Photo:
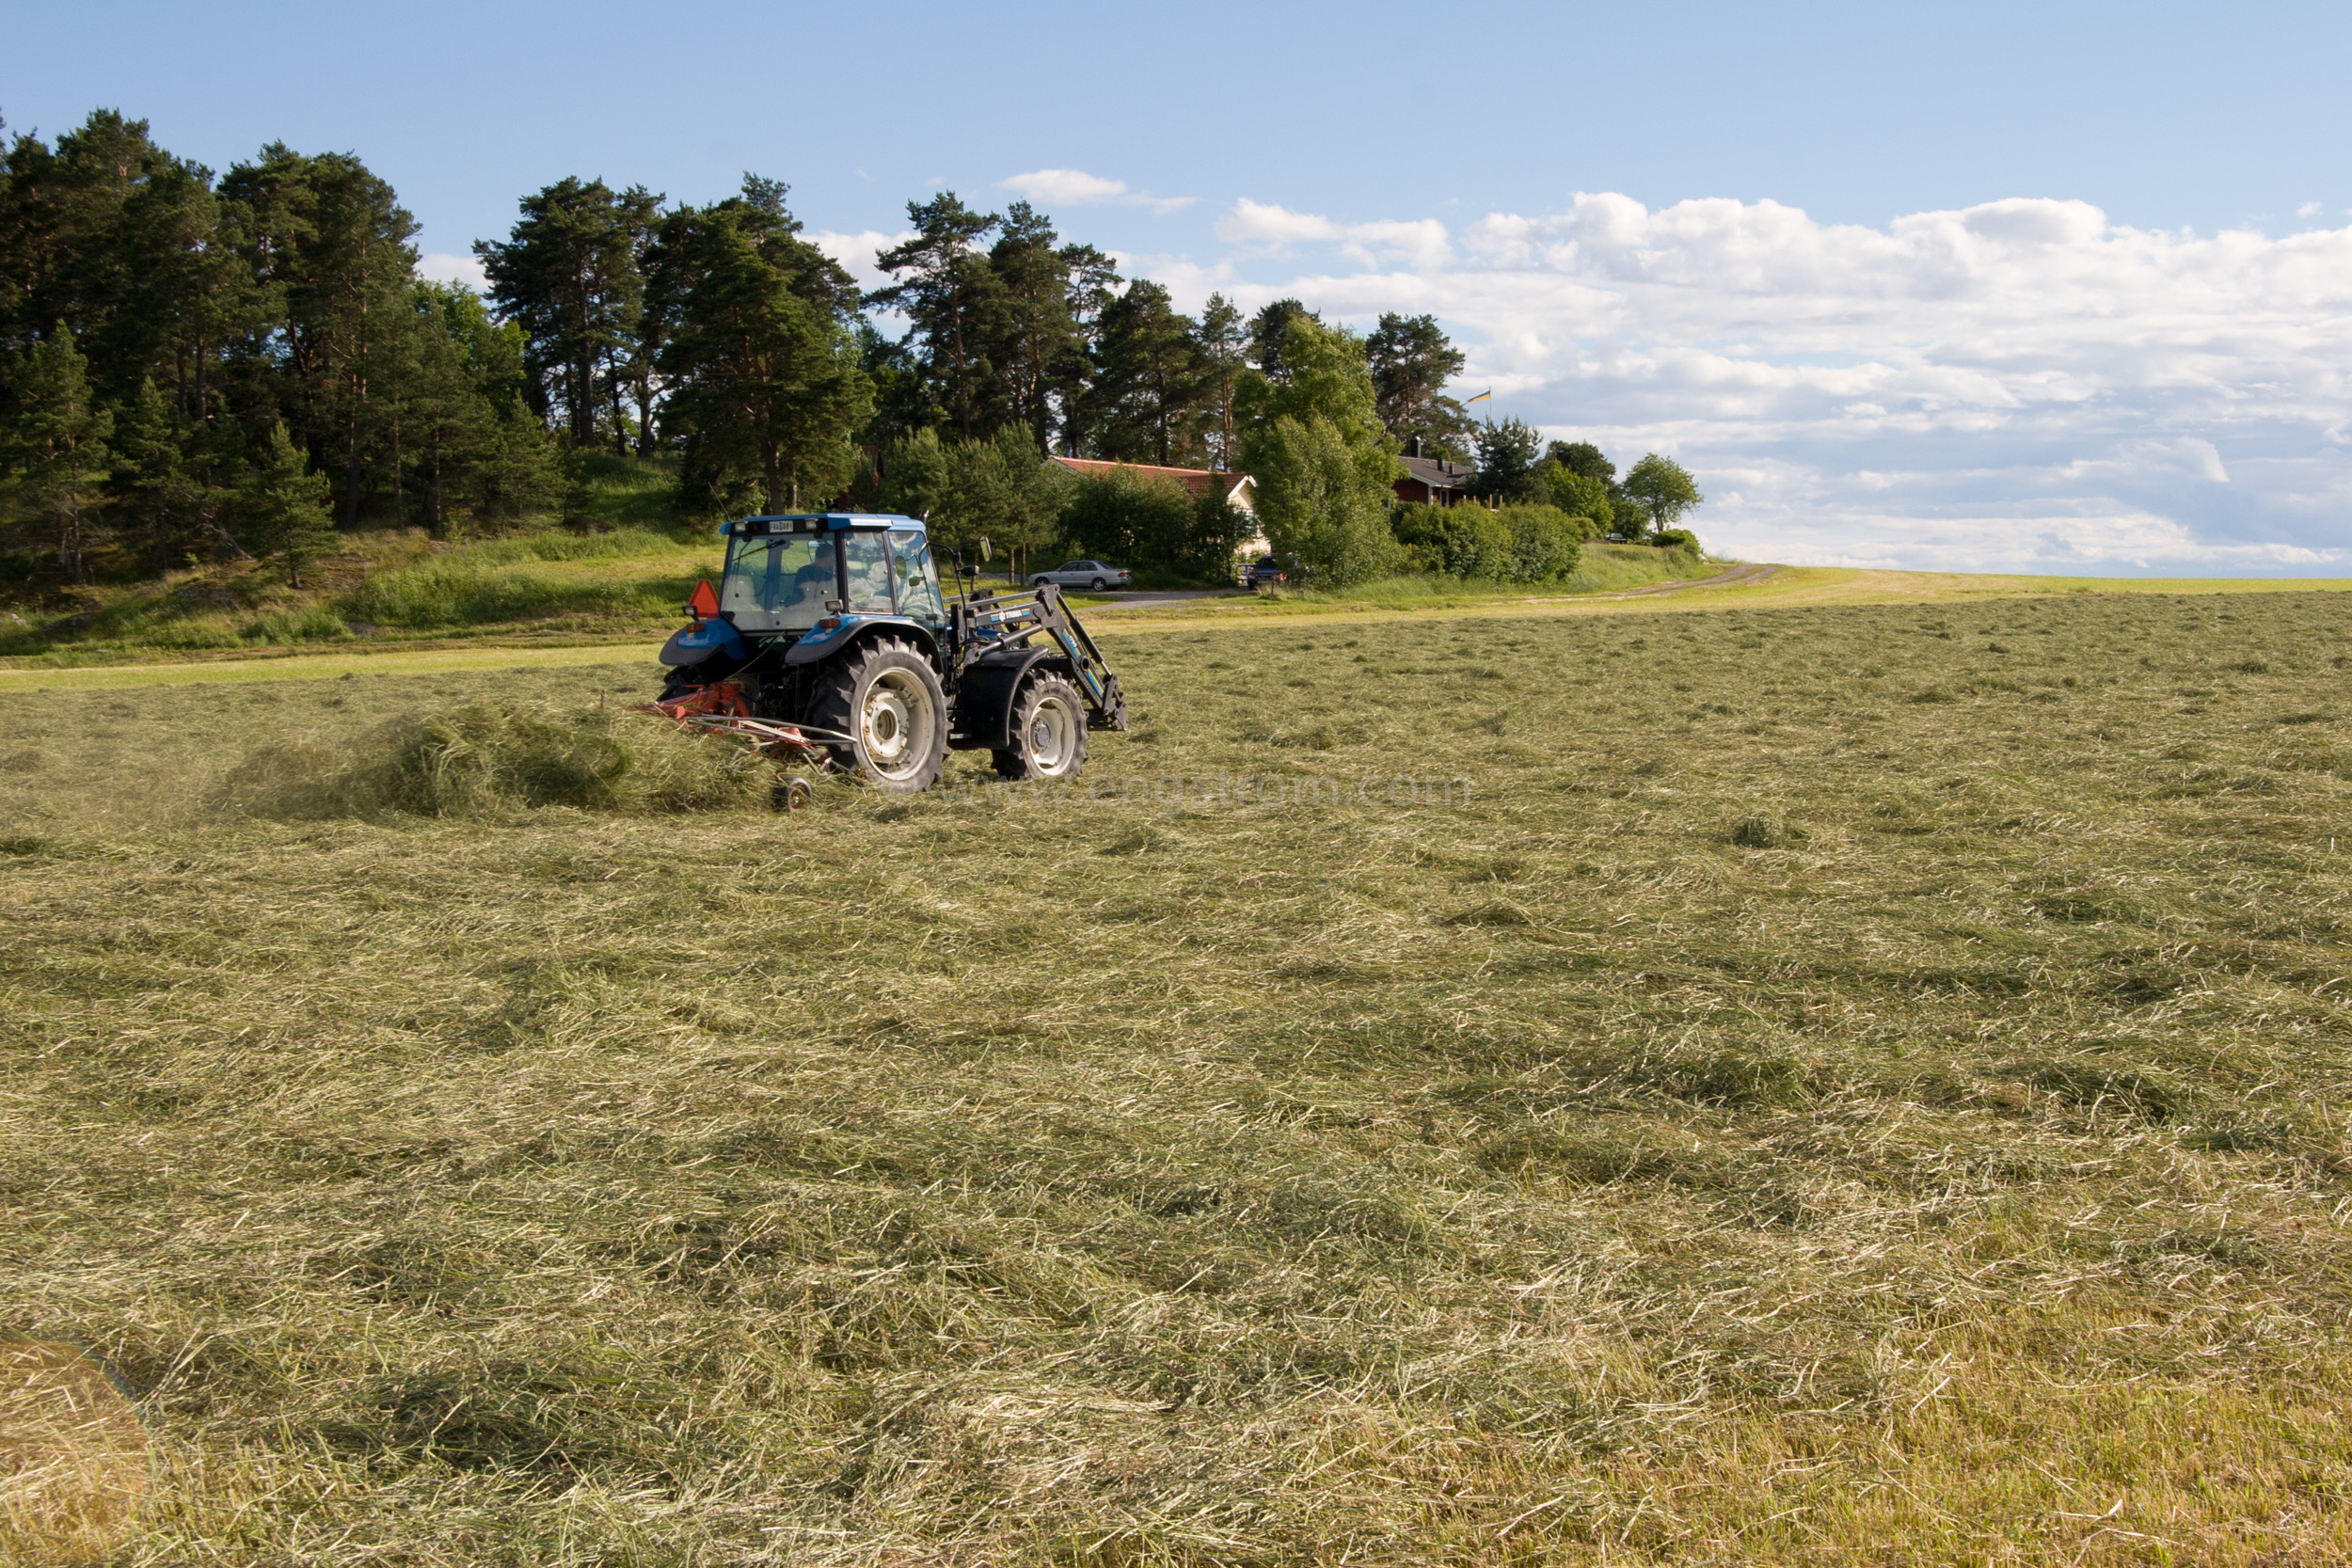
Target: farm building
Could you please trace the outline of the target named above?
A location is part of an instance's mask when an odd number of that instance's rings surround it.
[[[1258,528],[1254,501],[1254,483],[1250,475],[1234,472],[1057,456],[1052,460],[1076,475],[1100,478],[1121,470],[1142,479],[1176,482],[1196,499],[1218,494],[1252,524],[1251,536],[1240,542],[1242,554],[1262,553],[1268,547],[1262,530]]]
[[[1466,498],[1473,471],[1470,467],[1440,458],[1422,455],[1422,440],[1416,436],[1407,451],[1398,459],[1406,473],[1392,483],[1394,493],[1401,502],[1453,506]]]
[[[1254,518],[1253,482],[1249,475],[1223,471],[1056,456],[1053,461],[1080,476],[1100,477],[1122,470],[1144,480],[1169,480],[1181,484],[1195,498],[1219,493],[1237,510]]]

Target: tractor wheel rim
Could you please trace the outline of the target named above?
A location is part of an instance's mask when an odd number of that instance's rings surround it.
[[[1033,763],[1039,771],[1045,773],[1058,772],[1067,765],[1072,752],[1075,722],[1065,703],[1054,696],[1041,699],[1033,710],[1027,736]]]
[[[877,677],[869,688],[863,707],[861,731],[867,760],[876,771],[891,779],[910,775],[920,768],[929,749],[930,706],[915,679],[902,671],[889,671]]]

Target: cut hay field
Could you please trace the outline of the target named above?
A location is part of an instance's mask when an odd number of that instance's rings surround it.
[[[1097,742],[1081,792],[991,788],[967,756],[940,794],[896,802],[834,785],[803,816],[715,808],[683,740],[594,705],[650,689],[648,662],[339,669],[331,678],[0,690],[0,1335],[5,1367],[66,1379],[73,1345],[111,1372],[140,1418],[0,1428],[0,1561],[157,1563],[2328,1563],[2352,1560],[2352,596],[2291,591],[2021,597],[1214,626],[1104,636],[1140,721]]]

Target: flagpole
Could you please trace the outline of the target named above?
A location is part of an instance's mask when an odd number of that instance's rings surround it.
[[[1490,432],[1493,426],[1491,412],[1492,387],[1486,390],[1467,400],[1464,404],[1466,411],[1470,406],[1482,402],[1489,403],[1489,408],[1486,421]]]

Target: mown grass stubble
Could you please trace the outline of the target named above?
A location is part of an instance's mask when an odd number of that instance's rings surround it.
[[[904,802],[828,790],[808,817],[543,810],[294,822],[209,816],[229,770],[267,746],[357,742],[397,714],[516,699],[578,709],[648,670],[0,696],[7,1062],[0,1321],[21,1337],[84,1345],[135,1391],[163,1457],[124,1560],[581,1560],[2327,1561],[2352,1554],[2344,1500],[2346,1144],[2344,676],[2352,605],[2282,594],[2258,600],[2078,600],[1129,637],[1112,644],[1142,721],[1090,759],[1098,776],[1469,777],[1467,805],[1058,801],[977,790]]]

